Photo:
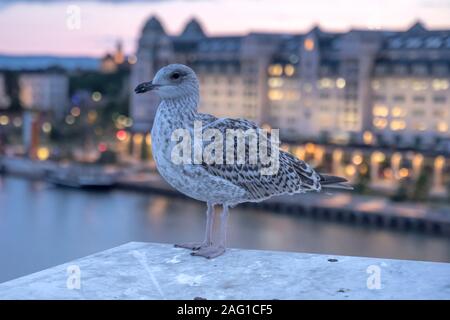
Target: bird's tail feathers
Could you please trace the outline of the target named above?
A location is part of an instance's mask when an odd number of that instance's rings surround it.
[[[350,185],[346,183],[339,183],[337,184],[327,185],[323,185],[322,188],[327,189],[333,189],[350,190],[354,190],[353,186]]]
[[[342,177],[325,174],[320,174],[320,183],[323,188],[332,189],[338,189],[353,190],[353,188],[349,183],[348,185],[348,180]]]

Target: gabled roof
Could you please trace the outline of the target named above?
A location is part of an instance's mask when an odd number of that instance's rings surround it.
[[[156,33],[165,34],[165,31],[161,23],[157,17],[156,16],[152,16],[151,18],[147,20],[146,24],[145,24],[143,29],[143,33],[151,32]]]
[[[186,25],[181,35],[182,38],[191,38],[189,39],[196,38],[201,38],[205,37],[205,34],[201,25],[195,18],[192,18]]]

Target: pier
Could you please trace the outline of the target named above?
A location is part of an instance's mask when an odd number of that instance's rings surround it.
[[[358,195],[331,191],[324,194],[309,193],[274,197],[259,203],[245,203],[238,205],[244,208],[254,208],[278,212],[308,216],[315,219],[331,220],[346,223],[383,228],[389,228],[397,230],[413,231],[446,236],[450,236],[450,216],[448,208],[432,208],[428,205],[417,203],[394,203],[382,197]],[[137,167],[121,170],[103,170],[107,173],[102,181],[99,180],[98,185],[103,187],[105,180],[108,187],[112,187],[143,192],[158,193],[174,197],[186,197],[166,183],[156,171],[151,171],[146,167]],[[58,173],[57,164],[49,161],[34,161],[22,158],[3,158],[0,162],[0,166],[4,172],[29,178],[38,179],[46,179],[51,182],[55,182],[48,173]],[[63,182],[57,181],[61,185],[69,185],[70,181]],[[95,181],[89,181],[89,186],[97,185]],[[61,172],[66,172],[67,168],[61,167]],[[97,178],[102,178],[102,174],[97,174]]]

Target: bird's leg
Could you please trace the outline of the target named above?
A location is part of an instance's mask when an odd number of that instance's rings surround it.
[[[214,220],[214,206],[213,204],[208,202],[207,204],[207,208],[206,215],[207,215],[205,232],[205,237],[203,242],[191,242],[179,244],[175,244],[175,247],[184,248],[192,250],[199,250],[200,248],[204,248],[208,247],[212,245],[212,235]]]
[[[219,244],[216,246],[211,246],[202,248],[194,252],[190,255],[201,256],[210,259],[219,256],[225,252],[226,246],[226,236],[228,216],[229,214],[228,206],[225,203],[223,206],[223,210],[221,214],[220,229],[220,235]]]

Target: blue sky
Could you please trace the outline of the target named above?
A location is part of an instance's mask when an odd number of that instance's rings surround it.
[[[123,40],[126,52],[134,52],[135,43],[143,24],[150,15],[156,14],[161,18],[167,31],[171,33],[179,33],[188,18],[196,16],[203,24],[208,34],[242,33],[252,31],[303,32],[318,24],[326,30],[343,31],[353,28],[372,29],[384,28],[393,29],[404,29],[420,18],[428,28],[450,28],[450,0],[315,0],[311,1],[295,0],[149,0],[122,1],[118,0],[84,1],[32,0],[9,0],[1,2],[0,10],[0,53],[32,54],[91,55],[99,55],[113,48],[117,39]],[[66,25],[68,16],[67,11],[69,5],[77,5],[80,9],[80,29],[70,31]]]

